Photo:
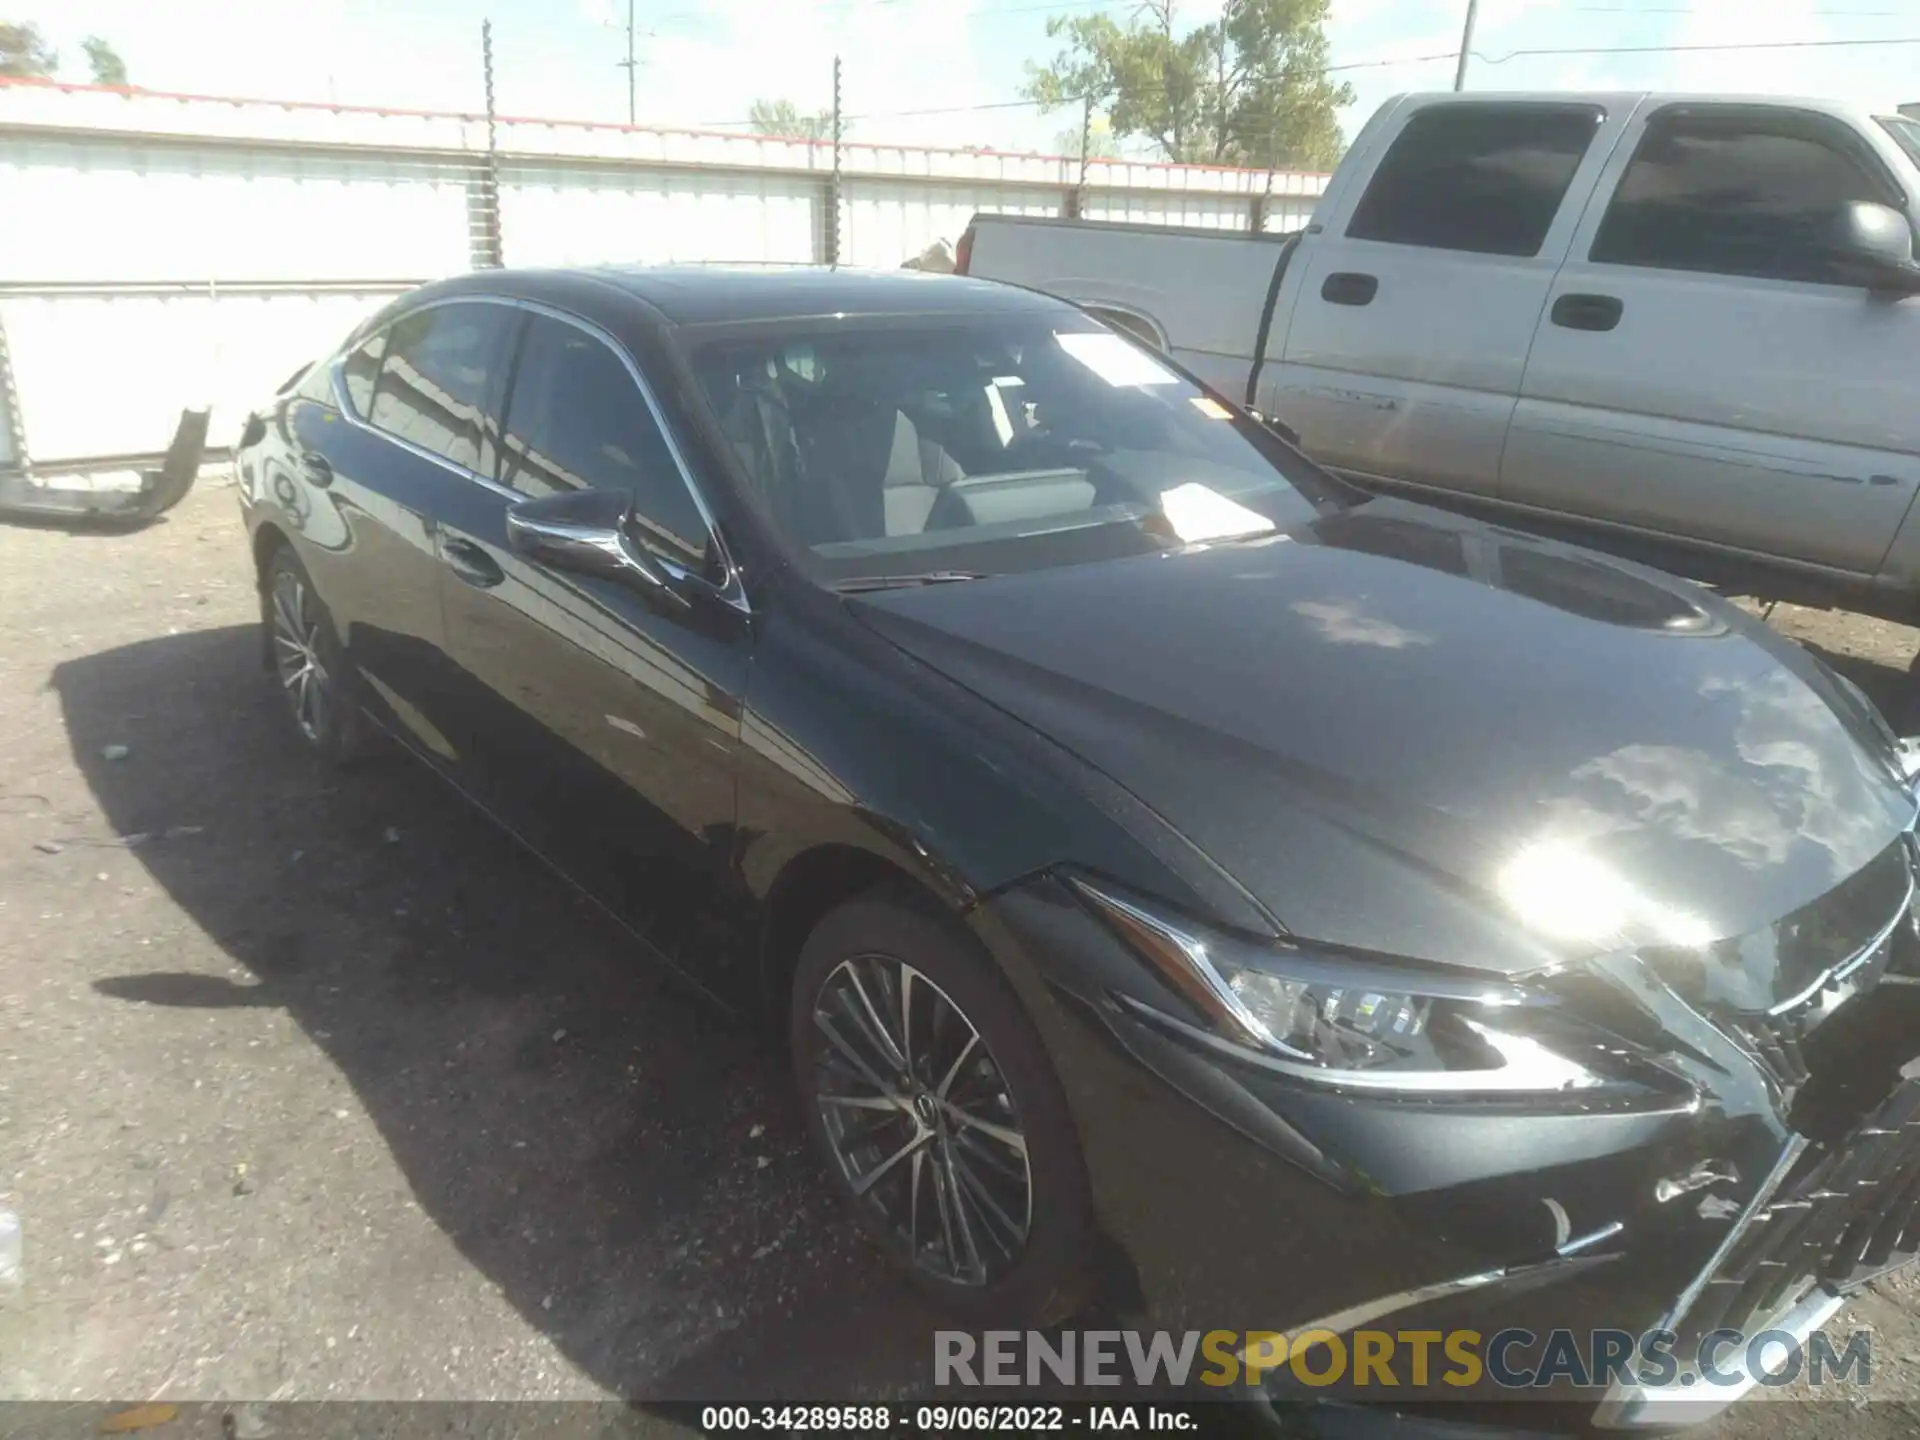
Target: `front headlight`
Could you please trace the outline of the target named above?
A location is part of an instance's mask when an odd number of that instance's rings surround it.
[[[1599,1090],[1621,1083],[1667,1089],[1674,1078],[1564,1014],[1556,999],[1508,983],[1454,974],[1421,972],[1377,960],[1241,940],[1159,912],[1105,884],[1072,877],[1073,889],[1207,1021],[1195,1032],[1258,1053],[1269,1067],[1343,1087],[1406,1091],[1541,1093]],[[1161,1011],[1157,1017],[1192,1031],[1197,1028]]]

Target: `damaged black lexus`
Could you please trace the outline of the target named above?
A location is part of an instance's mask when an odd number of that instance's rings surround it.
[[[262,412],[239,459],[272,665],[304,742],[336,760],[383,728],[581,886],[696,985],[787,1030],[802,1110],[831,1180],[901,1271],[975,1321],[1062,1321],[1090,1299],[1167,1331],[1673,1331],[1678,1355],[1714,1329],[1808,1335],[1864,1284],[1920,1251],[1920,1039],[1911,758],[1858,689],[1750,617],[1686,582],[1484,523],[1354,491],[1171,365],[1054,300],[953,278],[675,269],[474,274],[396,300]],[[1604,1427],[1674,1419],[1666,1397],[1616,1377],[1575,1396]],[[1733,1399],[1737,1385],[1704,1389],[1682,1419]]]

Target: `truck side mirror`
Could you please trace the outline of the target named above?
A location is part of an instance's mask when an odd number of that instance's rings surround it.
[[[1844,206],[1836,227],[1834,250],[1845,283],[1858,284],[1875,293],[1901,297],[1920,294],[1920,266],[1914,259],[1914,234],[1908,219],[1896,209],[1873,203],[1856,201]]]

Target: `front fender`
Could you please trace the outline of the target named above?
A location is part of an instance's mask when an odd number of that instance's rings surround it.
[[[854,619],[840,599],[797,582],[760,619],[741,735],[736,858],[749,893],[764,903],[793,859],[826,844],[866,851],[915,876],[957,913],[1014,882],[1060,863],[1073,863],[1245,932],[1274,935],[1274,921],[1234,881],[1125,790],[1040,734],[910,657]]]

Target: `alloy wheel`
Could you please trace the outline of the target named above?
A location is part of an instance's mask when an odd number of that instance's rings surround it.
[[[814,1060],[814,1099],[835,1159],[850,1189],[921,1272],[940,1280],[978,1288],[998,1280],[1019,1262],[1031,1230],[1033,1188],[1025,1135],[1008,1082],[975,1025],[947,993],[914,967],[887,955],[863,955],[845,959],[823,980],[814,1002],[813,1023],[822,1038]]]
[[[276,670],[300,731],[310,742],[323,743],[331,716],[331,681],[319,648],[322,618],[309,586],[297,575],[283,568],[275,575],[272,588],[272,635]]]

